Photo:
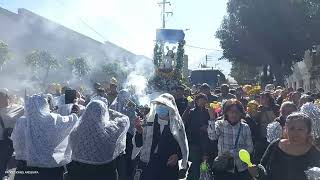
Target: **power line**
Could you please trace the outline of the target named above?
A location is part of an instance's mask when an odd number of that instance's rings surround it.
[[[102,41],[106,41],[106,38],[100,33],[91,26],[80,16],[76,16],[81,22],[82,23],[88,28],[101,38],[104,40]],[[59,0],[56,0],[56,1],[61,7],[65,7],[65,3]]]
[[[102,41],[106,41],[106,39],[102,34],[97,31],[91,26],[86,22],[85,21],[85,20],[80,17],[78,17],[81,22],[90,29],[94,32],[100,37],[104,40]]]
[[[106,41],[107,37],[106,39],[105,36],[100,33],[94,28],[85,21],[81,16],[77,16],[77,17],[81,22],[82,23],[88,28],[105,41]],[[185,46],[192,48],[204,50],[215,51],[223,51],[223,50],[208,48],[202,47],[191,45],[186,44]],[[165,12],[165,4],[169,4],[171,6],[170,2],[163,0],[163,2],[158,4],[163,6],[163,10],[162,14],[172,14],[172,12]],[[65,3],[59,0],[56,0],[56,1],[61,7],[65,7]],[[163,16],[163,27],[165,27],[165,16]]]
[[[189,45],[186,44],[185,46],[192,48],[200,49],[204,50],[217,51],[223,51],[223,50],[208,48],[201,47],[197,46]]]

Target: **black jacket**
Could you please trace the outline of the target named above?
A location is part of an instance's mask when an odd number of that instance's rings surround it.
[[[183,97],[185,98],[180,98],[175,100],[180,116],[182,116],[184,112],[187,108],[188,106],[188,102],[187,98]]]
[[[185,124],[186,133],[188,140],[189,145],[195,145],[200,147],[201,149],[202,154],[205,155],[209,152],[208,151],[209,140],[207,132],[208,122],[210,120],[210,116],[207,109],[202,109],[198,107],[188,110],[186,110],[183,116],[183,120]]]

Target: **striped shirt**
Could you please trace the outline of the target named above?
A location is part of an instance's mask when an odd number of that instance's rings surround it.
[[[210,121],[209,124],[208,129],[208,133],[209,139],[214,140],[218,140],[218,155],[222,155],[223,153],[232,152],[235,146],[235,142],[237,137],[240,126],[240,123],[237,124],[233,126],[227,121],[225,120],[219,120],[217,121]],[[241,172],[247,169],[247,165],[243,163],[240,159],[238,155],[239,150],[241,149],[245,149],[250,153],[254,152],[253,151],[253,146],[250,128],[249,127],[246,123],[242,122],[241,123],[242,128],[241,130],[238,142],[237,148],[234,154],[233,155],[235,162],[235,167],[236,165],[238,171]]]

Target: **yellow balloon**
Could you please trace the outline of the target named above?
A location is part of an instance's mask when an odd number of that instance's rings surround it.
[[[188,96],[187,99],[188,102],[193,102],[193,100],[191,96]]]
[[[244,149],[241,149],[239,152],[239,156],[241,160],[242,161],[248,165],[250,167],[254,166],[253,165],[251,162],[251,160],[250,155],[248,151]]]
[[[214,109],[214,103],[210,103],[210,108]]]

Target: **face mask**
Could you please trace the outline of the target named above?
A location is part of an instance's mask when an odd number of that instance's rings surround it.
[[[169,110],[167,106],[162,105],[158,105],[156,108],[156,113],[157,113],[159,117],[165,117],[169,115]]]

